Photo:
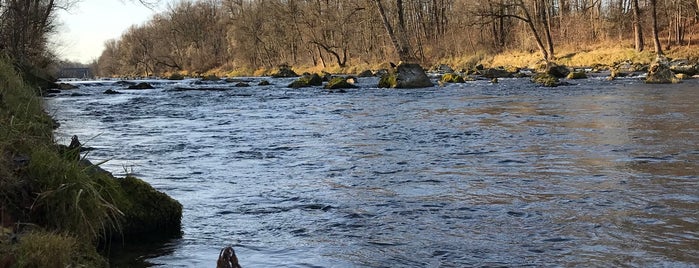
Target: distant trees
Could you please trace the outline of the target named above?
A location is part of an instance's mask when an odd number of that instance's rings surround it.
[[[200,73],[221,67],[254,69],[275,67],[282,64],[344,67],[352,64],[381,62],[387,59],[413,61],[430,64],[437,60],[484,52],[497,52],[510,49],[539,52],[545,60],[554,60],[557,45],[581,46],[598,42],[630,40],[627,45],[641,51],[645,48],[644,36],[651,36],[655,42],[654,27],[667,33],[667,46],[686,44],[685,33],[688,26],[699,21],[699,3],[695,0],[618,0],[601,1],[593,0],[362,0],[353,1],[332,0],[186,0],[177,3],[145,24],[132,27],[121,38],[106,43],[104,52],[97,62],[102,75],[130,74],[139,75],[186,71]]]

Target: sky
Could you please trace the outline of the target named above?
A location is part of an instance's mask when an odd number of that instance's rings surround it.
[[[88,63],[98,58],[103,50],[105,41],[119,38],[124,31],[134,24],[141,24],[149,20],[153,14],[164,11],[168,2],[175,2],[171,0],[161,0],[159,5],[151,10],[134,0],[82,0],[68,11],[60,10],[58,14],[60,23],[59,32],[53,37],[54,47],[60,58],[84,63]]]

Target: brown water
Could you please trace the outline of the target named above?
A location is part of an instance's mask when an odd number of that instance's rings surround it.
[[[104,89],[117,87],[105,82],[48,99],[48,105],[62,125],[56,134],[67,143],[74,133],[94,149],[87,157],[96,160],[110,159],[103,167],[118,174],[131,171],[184,204],[184,237],[164,244],[133,247],[114,252],[114,263],[135,265],[144,262],[167,267],[214,267],[220,248],[233,244],[244,267],[391,267],[572,266],[699,267],[699,81],[691,80],[679,85],[646,85],[633,78],[611,82],[600,79],[583,80],[574,85],[553,89],[536,87],[524,79],[504,79],[495,85],[482,81],[416,90],[386,90],[371,88],[376,79],[360,80],[364,88],[333,95],[319,89],[291,90],[284,87],[289,80],[271,80],[276,86],[238,89],[219,84],[230,91],[167,91],[174,85],[163,82],[155,90],[125,91],[120,95],[102,95]]]

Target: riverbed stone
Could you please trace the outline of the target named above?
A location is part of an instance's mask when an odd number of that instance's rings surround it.
[[[404,63],[400,62],[394,70],[380,79],[378,87],[383,88],[417,88],[432,87],[434,85],[426,74],[424,70],[419,64],[409,63]]]
[[[146,89],[154,89],[154,87],[148,83],[144,82],[142,82],[137,84],[129,86],[128,89],[137,89],[141,90]]]
[[[272,74],[271,76],[275,78],[282,78],[295,77],[299,77],[299,75],[291,69],[292,68],[286,65],[281,65],[276,73]]]
[[[312,74],[308,75],[305,75],[296,80],[287,86],[290,88],[299,88],[315,86],[321,86],[323,82],[323,79],[317,74]]]
[[[465,81],[464,77],[458,74],[454,73],[446,73],[448,74],[444,74],[441,78],[440,81],[444,83],[464,83]]]
[[[531,81],[537,84],[547,87],[555,87],[559,85],[560,84],[560,80],[556,77],[555,76],[548,73],[538,73],[531,77]]]
[[[679,79],[676,79],[674,74],[670,68],[668,59],[664,56],[660,56],[651,64],[646,78],[645,82],[651,84],[660,84],[677,83]]]
[[[324,87],[326,89],[331,90],[344,89],[355,88],[358,87],[348,82],[348,79],[343,77],[335,77],[330,80]]]

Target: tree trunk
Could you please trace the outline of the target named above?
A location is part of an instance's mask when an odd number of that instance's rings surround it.
[[[633,21],[634,34],[635,46],[635,51],[640,52],[644,50],[644,46],[643,33],[642,29],[641,24],[640,10],[638,0],[632,0],[631,3],[632,3]]]
[[[404,24],[400,25],[399,26],[401,32],[397,34],[394,30],[389,21],[384,8],[380,0],[374,0],[378,10],[383,22],[385,28],[396,50],[401,61],[409,62],[413,62],[415,60],[412,56],[410,52],[410,47],[405,36],[404,28]],[[399,21],[402,21],[403,16],[402,7],[399,11]],[[402,4],[402,1],[398,1],[398,4]]]
[[[659,57],[664,55],[662,50],[660,41],[659,40],[658,26],[657,19],[657,0],[650,0],[651,8],[652,31],[652,33],[654,42],[654,46],[657,56]]]
[[[543,43],[540,35],[535,26],[531,16],[526,6],[522,0],[518,0],[518,4],[523,11],[524,15],[523,21],[528,25],[533,34],[538,47],[545,61],[549,63],[550,56],[546,48]]]

